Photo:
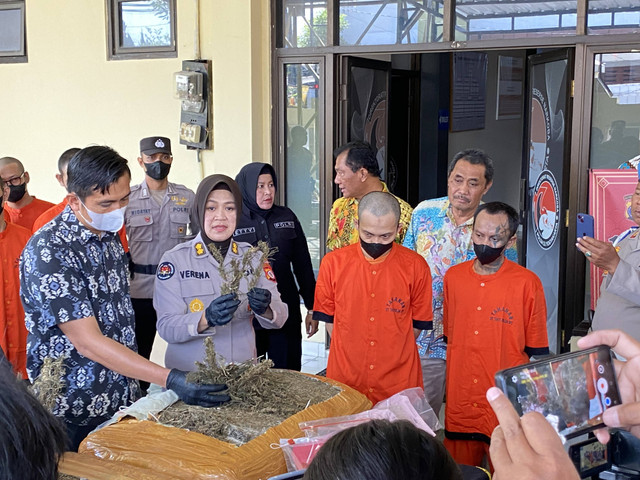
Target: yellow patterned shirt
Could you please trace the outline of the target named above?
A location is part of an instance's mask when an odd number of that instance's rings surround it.
[[[355,223],[358,217],[357,213],[358,209],[358,200],[354,197],[341,197],[334,202],[330,213],[329,224],[326,245],[329,250],[334,250],[358,242],[359,238],[358,232]],[[398,243],[402,244],[406,232],[410,222],[413,209],[409,204],[400,198],[394,195],[401,207],[400,224],[401,228],[395,240]],[[383,187],[382,191],[390,193],[385,183],[381,182]]]

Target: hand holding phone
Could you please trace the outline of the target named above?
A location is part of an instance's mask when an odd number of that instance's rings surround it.
[[[520,415],[535,411],[541,413],[560,435],[571,438],[603,426],[603,414],[608,408],[621,404],[610,348],[604,344],[587,350],[564,354],[500,371],[495,374],[496,385],[502,389]]]
[[[508,479],[541,478],[548,480],[577,480],[579,476],[555,431],[542,415],[536,412],[527,413],[521,419],[513,406],[499,389],[492,387],[487,392],[486,396],[497,417],[500,428],[496,428],[491,436],[490,453],[492,464],[495,470],[495,478]]]
[[[576,220],[576,228],[577,238],[581,238],[584,236],[594,238],[594,217],[591,215],[583,213],[578,213]]]
[[[618,330],[600,330],[592,333],[578,340],[578,347],[587,348],[600,344],[608,345],[618,354],[625,358],[626,362],[616,362],[615,368],[617,373],[617,380],[620,390],[622,405],[616,407],[606,411],[603,416],[604,424],[608,427],[618,427],[627,429],[636,437],[640,438],[640,395],[640,343],[628,335]],[[608,441],[609,433],[604,429],[594,432],[600,441],[604,443]]]

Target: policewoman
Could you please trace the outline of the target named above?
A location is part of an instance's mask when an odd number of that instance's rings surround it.
[[[204,338],[213,338],[216,351],[229,363],[239,363],[256,357],[255,337],[252,322],[254,317],[263,328],[272,329],[279,328],[286,322],[288,311],[278,292],[275,276],[268,262],[263,263],[257,254],[242,272],[237,293],[222,294],[222,287],[229,284],[229,278],[238,272],[238,266],[251,246],[247,243],[234,241],[232,236],[242,209],[242,197],[236,181],[224,175],[212,175],[202,180],[196,192],[192,217],[201,232],[192,240],[177,246],[163,255],[157,270],[153,303],[158,315],[158,333],[168,344],[165,356],[166,367],[191,371],[195,369],[194,363],[204,359]],[[224,258],[222,270],[209,249],[214,245]],[[256,286],[249,290],[249,281],[257,276]]]
[[[309,336],[315,334],[319,324],[311,318],[315,291],[315,279],[306,239],[298,218],[291,209],[274,204],[277,185],[277,181],[274,169],[270,164],[256,162],[244,166],[235,178],[242,192],[243,207],[234,236],[235,240],[255,244],[259,241],[264,241],[277,250],[271,263],[273,267],[282,299],[288,306],[289,316],[284,326],[279,330],[266,330],[255,324],[258,355],[267,355],[274,363],[274,367],[296,370],[301,370],[302,343],[300,301],[301,296],[308,312],[305,321],[305,330]]]

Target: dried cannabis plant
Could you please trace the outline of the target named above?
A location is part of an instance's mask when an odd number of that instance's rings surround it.
[[[196,363],[197,371],[188,374],[188,381],[212,383],[226,383],[231,401],[218,408],[204,408],[177,402],[164,410],[157,416],[160,423],[201,433],[237,445],[241,445],[255,438],[292,415],[308,407],[326,400],[339,393],[341,389],[293,371],[272,369],[272,362],[268,361],[256,364],[250,361],[235,365],[225,365],[222,357],[216,354],[213,341],[210,337],[205,339],[205,361]]]
[[[62,356],[55,359],[49,357],[45,358],[39,374],[31,387],[32,392],[40,402],[47,410],[52,411],[56,404],[56,400],[65,386],[64,379],[64,359]]]
[[[277,251],[277,248],[270,248],[268,244],[263,241],[259,241],[256,246],[250,247],[241,259],[232,259],[229,264],[224,265],[224,258],[218,248],[212,243],[208,245],[208,248],[214,258],[218,263],[218,270],[223,281],[221,288],[221,294],[238,293],[239,285],[242,278],[246,275],[247,276],[248,291],[255,287],[261,275],[260,269],[252,269],[252,265],[261,265],[269,261]],[[247,272],[253,272],[248,275]]]

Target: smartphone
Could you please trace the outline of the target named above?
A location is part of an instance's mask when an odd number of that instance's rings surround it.
[[[571,445],[568,453],[581,478],[589,478],[603,471],[608,470],[612,467],[612,441],[607,444],[602,444],[594,437],[585,441]]]
[[[495,374],[496,385],[504,392],[520,415],[533,411],[539,411],[559,433],[566,438],[571,438],[603,426],[602,413],[607,409],[621,403],[614,370],[612,352],[608,346],[601,345],[590,349],[563,354],[500,371]]]
[[[581,238],[584,236],[594,238],[594,217],[591,215],[583,213],[578,213],[577,216],[577,229],[576,227],[577,238]]]

